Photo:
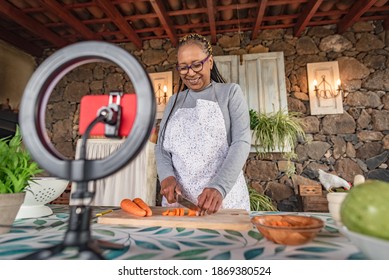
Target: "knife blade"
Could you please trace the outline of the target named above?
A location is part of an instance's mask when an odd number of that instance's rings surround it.
[[[185,198],[180,194],[177,193],[176,195],[176,199],[179,204],[183,206],[192,210],[200,212],[200,207],[196,205],[192,202],[189,200]]]

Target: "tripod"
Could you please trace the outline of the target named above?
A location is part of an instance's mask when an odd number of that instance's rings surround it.
[[[29,255],[22,259],[48,259],[70,247],[78,248],[80,259],[103,259],[101,248],[120,249],[124,246],[108,242],[91,239],[90,223],[92,211],[90,203],[95,193],[88,191],[88,182],[109,176],[130,162],[141,150],[148,139],[154,124],[156,107],[153,88],[147,72],[139,63],[135,57],[120,47],[107,43],[94,41],[80,42],[63,48],[52,55],[41,64],[33,74],[27,85],[23,95],[19,119],[24,142],[32,157],[43,169],[60,178],[68,179],[78,183],[77,189],[72,196],[75,200],[75,205],[70,207],[70,215],[68,223],[68,229],[62,243]],[[93,160],[86,160],[85,146],[91,130],[98,122],[105,122],[105,135],[118,136],[117,132],[120,126],[121,116],[120,96],[115,93],[116,103],[112,102],[99,110],[96,118],[90,123],[82,137],[82,144],[80,152],[80,160],[69,160],[58,152],[49,141],[44,120],[44,113],[51,91],[55,85],[66,73],[83,64],[102,61],[113,63],[123,69],[133,83],[137,99],[136,117],[130,133],[118,151],[106,158]],[[113,101],[113,95],[109,99]]]
[[[56,245],[31,254],[21,259],[27,260],[36,259],[46,259],[51,258],[65,250],[65,249],[73,247],[78,248],[79,254],[80,259],[93,259],[100,260],[104,259],[103,257],[97,240],[95,241],[91,240],[90,228],[91,206],[71,206],[70,210],[69,227],[65,235],[64,239],[62,243]]]

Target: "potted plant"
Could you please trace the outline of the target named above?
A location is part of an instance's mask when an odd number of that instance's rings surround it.
[[[260,113],[252,109],[249,110],[250,118],[250,128],[252,132],[252,142],[254,144],[257,154],[262,157],[267,153],[281,152],[288,162],[287,169],[284,173],[289,177],[295,173],[295,166],[291,163],[291,159],[296,158],[296,155],[294,151],[298,138],[305,139],[305,133],[301,123],[298,118],[299,113],[295,112],[289,112],[282,110],[272,113]]]
[[[273,152],[280,152],[286,154],[294,151],[295,146],[299,137],[305,138],[305,133],[301,124],[297,117],[299,113],[293,112],[287,112],[282,110],[272,113],[260,113],[250,108],[250,129],[252,130],[252,134],[256,150],[259,154],[263,154]]]
[[[14,136],[6,137],[0,139],[0,209],[1,214],[0,217],[0,234],[8,232],[18,212],[20,207],[24,200],[26,188],[34,176],[42,171],[36,162],[32,161],[31,157],[27,150],[25,150],[22,144],[22,139],[18,125]]]

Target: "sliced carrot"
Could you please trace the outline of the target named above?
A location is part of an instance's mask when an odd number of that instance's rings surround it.
[[[197,216],[197,211],[189,209],[187,216]]]
[[[134,199],[133,200],[134,204],[135,203],[141,208],[146,211],[146,216],[152,216],[152,212],[151,208],[147,205],[147,203],[142,200],[142,199],[138,197]]]
[[[146,211],[141,208],[135,203],[132,200],[128,199],[123,199],[120,204],[121,209],[122,209],[126,212],[127,212],[136,216],[142,216],[140,217],[146,216]]]
[[[290,226],[292,225],[285,221],[270,221],[268,224],[268,225],[273,226]]]
[[[188,213],[186,215],[186,208],[171,208],[173,209],[168,209],[163,212],[162,213],[163,216],[186,216],[184,215],[191,216],[197,216],[197,211],[192,210],[188,209]]]

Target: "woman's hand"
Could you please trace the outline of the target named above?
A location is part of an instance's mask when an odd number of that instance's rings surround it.
[[[204,189],[198,198],[198,206],[202,209],[200,215],[204,215],[205,213],[210,214],[216,213],[219,209],[222,203],[223,199],[222,195],[217,189],[211,188],[204,188]]]
[[[176,201],[176,193],[181,194],[181,187],[174,176],[170,176],[166,178],[161,182],[161,187],[160,194],[166,198],[169,204],[177,202]]]

